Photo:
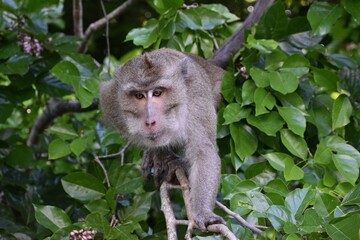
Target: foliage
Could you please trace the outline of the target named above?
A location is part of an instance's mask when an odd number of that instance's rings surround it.
[[[265,237],[271,239],[357,239],[359,235],[360,203],[359,167],[360,163],[359,94],[360,69],[359,30],[360,26],[359,3],[355,0],[343,0],[338,5],[324,1],[302,6],[285,2],[291,8],[301,7],[306,10],[289,18],[285,13],[284,4],[278,1],[265,14],[258,25],[247,33],[245,45],[229,66],[223,81],[222,92],[224,100],[219,110],[218,143],[223,169],[219,199],[251,223],[269,226]],[[131,147],[126,152],[123,166],[118,160],[102,160],[109,176],[109,185],[101,168],[95,161],[95,156],[116,152],[126,143],[114,131],[103,126],[99,111],[66,114],[58,118],[40,137],[35,147],[26,146],[28,131],[43,112],[50,98],[68,100],[77,98],[85,109],[97,99],[99,82],[109,78],[118,62],[114,57],[105,58],[99,65],[91,55],[77,53],[78,38],[64,34],[63,1],[1,0],[0,5],[0,211],[0,239],[68,239],[71,231],[83,229],[95,229],[97,239],[165,239],[166,229],[163,217],[160,213],[159,197],[152,184],[144,183],[138,164],[140,157],[139,149]],[[169,47],[209,57],[239,25],[239,19],[221,4],[206,4],[184,8],[182,0],[172,1],[148,1],[150,8],[157,12],[158,17],[146,20],[142,27],[131,30],[125,39],[138,46],[127,53],[126,58],[139,53],[138,48],[150,48]],[[224,215],[231,230],[241,239],[253,239],[251,232],[229,217]],[[174,194],[178,209],[183,207],[178,195]],[[109,225],[114,215],[120,223]],[[182,216],[182,210],[177,210],[177,216]],[[110,63],[111,73],[106,72]]]

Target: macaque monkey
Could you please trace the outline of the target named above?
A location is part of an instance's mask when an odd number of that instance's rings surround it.
[[[213,213],[219,183],[221,166],[220,159],[217,152],[216,139],[217,114],[216,109],[220,96],[220,89],[223,70],[199,57],[174,50],[164,48],[132,58],[123,65],[112,80],[104,82],[100,88],[100,103],[107,122],[121,133],[129,142],[145,149],[142,166],[145,177],[149,177],[152,167],[155,181],[160,181],[164,178],[168,180],[171,174],[171,165],[180,165],[186,168],[190,183],[190,208],[197,226],[202,230],[206,230],[207,225],[218,223],[225,223],[222,218]]]

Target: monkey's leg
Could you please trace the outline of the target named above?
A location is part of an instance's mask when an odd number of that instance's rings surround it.
[[[202,144],[196,146],[192,144],[186,148],[190,155],[186,155],[191,159],[191,166],[189,179],[191,188],[190,193],[191,209],[194,220],[200,230],[205,231],[207,226],[213,224],[226,224],[223,218],[213,213],[213,210],[219,185],[221,165],[219,157],[214,145],[209,141],[203,140]]]
[[[161,183],[165,180],[169,182],[174,182],[175,178],[175,171],[179,168],[183,168],[187,173],[188,165],[182,158],[177,155],[170,149],[151,149],[144,152],[143,158],[141,166],[145,179],[148,180],[153,175],[155,183],[156,187],[160,187]],[[152,173],[153,170],[153,174]]]

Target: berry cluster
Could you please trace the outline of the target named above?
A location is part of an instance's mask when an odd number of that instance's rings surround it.
[[[83,229],[79,230],[73,230],[70,234],[70,240],[93,240],[95,235],[95,230],[91,229]]]
[[[24,20],[20,20],[18,21],[13,23],[9,30],[11,30],[16,32],[18,40],[17,43],[26,53],[36,56],[39,56],[41,52],[43,49],[43,47],[39,40],[35,38],[24,32],[23,28],[24,24]]]

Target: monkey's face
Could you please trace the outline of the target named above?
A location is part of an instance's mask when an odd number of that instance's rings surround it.
[[[171,145],[180,143],[184,138],[185,127],[182,120],[185,116],[187,112],[183,109],[184,104],[180,101],[174,93],[171,87],[165,87],[159,84],[156,86],[144,88],[132,87],[124,91],[124,95],[120,97],[125,98],[127,103],[122,106],[126,106],[123,110],[125,122],[126,133],[125,134],[131,142],[143,147],[158,147]]]

